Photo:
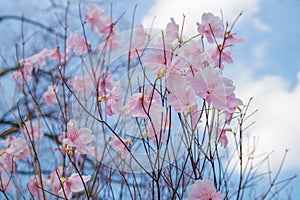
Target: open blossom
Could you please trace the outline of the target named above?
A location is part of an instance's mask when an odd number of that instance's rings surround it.
[[[111,20],[110,16],[105,14],[103,10],[97,4],[93,3],[88,3],[87,7],[86,8],[85,18],[85,22],[90,24],[91,31],[93,31],[96,26],[97,31],[102,32],[107,28],[107,26],[111,24]]]
[[[55,87],[51,85],[49,87],[48,85],[48,90],[44,93],[43,94],[43,98],[45,102],[48,106],[52,107],[55,105],[53,104],[57,102],[57,100],[56,93],[58,92],[58,88]]]
[[[238,106],[243,104],[242,100],[238,98],[236,98],[235,94],[231,94],[233,95],[227,96],[226,101],[226,123],[229,124],[231,122],[233,114]]]
[[[191,107],[197,105],[197,98],[195,93],[193,89],[183,76],[174,73],[170,73],[167,78],[167,89],[168,89],[170,93],[168,96],[168,103],[173,107],[176,112],[182,112],[187,110]]]
[[[29,121],[26,121],[25,123],[25,127],[22,128],[21,131],[24,136],[28,139],[31,140],[37,139],[42,137],[43,133],[42,133],[40,125],[37,123]]]
[[[132,31],[132,38],[128,45],[130,47],[131,53],[131,58],[137,58],[142,56],[144,49],[145,48],[148,34],[146,33],[142,24],[139,24],[135,26],[135,27]]]
[[[201,71],[197,72],[194,76],[189,79],[192,86],[198,96],[204,99],[210,104],[210,103],[216,108],[220,110],[224,110],[226,107],[226,101],[227,103],[226,97],[232,95],[234,91],[235,88],[231,80],[222,76],[219,69],[217,68],[206,67],[206,68]]]
[[[69,82],[75,92],[83,92],[87,98],[91,95],[95,87],[94,85],[94,81],[93,81],[92,77],[88,76],[75,76],[74,78],[70,79],[70,82]]]
[[[21,65],[18,70],[12,73],[11,78],[12,79],[17,81],[18,80],[22,80],[27,81],[32,79],[31,75],[33,68],[32,62],[25,60],[24,60],[20,61],[20,63]]]
[[[40,182],[40,179],[39,178],[34,176],[29,179],[29,182],[27,186],[29,191],[33,197],[37,197],[38,200],[42,200],[43,198],[42,186]],[[45,187],[44,178],[43,179],[43,187]]]
[[[170,18],[171,22],[168,23],[166,29],[165,41],[166,44],[173,44],[171,43],[175,40],[178,40],[179,38],[179,25],[175,23],[174,18]]]
[[[46,184],[51,187],[50,188],[52,193],[57,194],[59,190],[61,187],[60,177],[62,176],[63,169],[60,165],[59,167],[56,167],[55,170],[46,177]]]
[[[218,16],[214,16],[212,13],[204,13],[202,16],[202,23],[197,22],[198,30],[199,33],[205,35],[209,43],[213,43],[214,41],[213,37],[220,38],[222,38],[224,35],[224,29],[222,21]]]
[[[128,151],[129,145],[132,145],[132,141],[130,140],[126,140],[120,137],[119,139],[117,136],[113,135],[111,135],[112,140],[110,146],[111,144],[111,147],[119,153],[120,153],[121,160],[122,159],[124,159],[127,155],[130,152]]]
[[[61,183],[63,186],[63,188],[60,188],[59,192],[58,190],[58,195],[62,197],[66,197],[65,196],[69,199],[73,198],[72,197],[72,193],[74,192],[75,193],[80,192],[84,190],[84,183],[85,183],[90,180],[91,176],[89,175],[87,176],[83,175],[80,177],[81,176],[77,173],[73,173],[70,177],[66,178],[60,178]],[[81,178],[82,176],[82,180]]]
[[[222,200],[222,196],[221,192],[217,192],[215,187],[212,181],[210,180],[196,180],[194,184],[192,185],[190,190],[190,194],[187,198],[187,200]]]
[[[90,149],[89,148],[87,145],[89,143],[93,140],[94,137],[91,130],[88,128],[82,128],[78,129],[76,121],[73,119],[69,121],[67,125],[67,132],[65,133],[63,133],[63,137],[62,142],[64,145],[68,145],[68,146],[76,148],[81,154],[89,154]]]
[[[81,55],[85,54],[87,51],[87,44],[83,36],[77,31],[71,33],[69,37],[68,37],[66,42],[67,46],[66,52],[68,53],[72,51],[73,50],[75,54],[80,56]]]
[[[9,138],[3,141],[2,142],[6,149],[2,150],[0,150],[0,168],[4,169],[7,172],[11,172],[13,169],[13,165],[15,161],[21,160],[25,161],[29,158],[30,154],[30,151],[26,142],[20,138],[11,136]]]
[[[130,98],[127,105],[126,104],[124,109],[126,115],[131,115],[129,116],[136,117],[147,118],[148,116],[159,114],[162,112],[163,112],[163,107],[150,96],[145,95],[147,94],[139,93],[134,93]]]

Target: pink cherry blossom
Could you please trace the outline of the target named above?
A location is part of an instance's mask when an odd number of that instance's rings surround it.
[[[25,141],[18,137],[15,137],[11,136],[10,138],[2,142],[6,149],[0,151],[0,165],[5,171],[10,172],[13,170],[13,166],[15,161],[21,160],[26,161],[30,156],[30,151],[26,141]]]
[[[167,78],[167,89],[168,89],[170,93],[168,96],[168,103],[173,107],[176,112],[183,112],[196,105],[197,105],[197,98],[195,93],[193,89],[183,76],[174,73],[170,73]]]
[[[76,121],[73,119],[69,121],[67,125],[67,132],[64,134],[62,134],[66,137],[63,139],[62,138],[62,143],[71,147],[75,147],[81,154],[89,154],[89,149],[86,145],[92,141],[94,137],[91,130],[88,128],[82,128],[78,129]]]
[[[74,192],[75,193],[80,192],[84,190],[84,184],[91,179],[91,176],[89,175],[87,176],[83,175],[80,177],[81,176],[77,173],[73,173],[70,177],[66,178],[61,178],[61,180],[60,180],[63,186],[58,192],[58,195],[62,197],[66,197],[65,196],[69,199],[73,198],[72,197],[72,193]]]
[[[50,188],[52,193],[57,194],[59,190],[61,187],[60,176],[61,178],[63,170],[61,166],[58,167],[56,167],[54,171],[47,176],[46,183],[46,184],[51,187]]]
[[[157,146],[160,144],[158,143],[164,142],[166,141],[166,137],[164,133],[163,135],[163,131],[168,131],[166,130],[172,129],[173,126],[170,123],[169,119],[166,113],[161,114],[163,115],[155,115],[151,117],[151,121],[148,121],[147,124],[146,128],[147,128],[146,134],[148,138],[152,141],[155,146]]]
[[[47,54],[47,49],[43,49],[43,50],[36,54],[32,55],[32,56],[27,58],[27,59],[24,60],[31,63],[37,63],[39,67],[41,67],[45,65],[46,64],[46,60],[45,57]]]
[[[27,186],[29,191],[32,196],[37,198],[38,200],[42,200],[43,198],[42,186],[40,182],[40,179],[39,178],[34,176],[29,179],[29,182]],[[46,186],[44,182],[44,178],[43,180],[43,187],[45,187]]]
[[[95,87],[94,85],[94,81],[93,81],[92,77],[88,76],[75,76],[74,78],[70,79],[70,82],[69,82],[75,92],[82,92],[84,93],[86,98],[90,97]]]
[[[132,38],[128,45],[130,47],[131,51],[131,58],[136,58],[140,56],[141,57],[143,53],[144,49],[145,48],[148,34],[146,33],[142,24],[139,24],[135,26],[135,27],[132,31]]]
[[[127,105],[125,105],[126,115],[129,115],[133,117],[136,117],[147,118],[149,114],[150,115],[161,114],[159,113],[163,112],[163,107],[157,102],[152,99],[151,100],[151,96],[146,96],[146,94],[140,93],[134,93],[130,98]]]
[[[174,18],[170,18],[171,22],[168,23],[166,29],[165,41],[168,44],[173,44],[171,43],[175,40],[178,40],[179,38],[179,25],[175,23]]]
[[[187,197],[187,200],[222,200],[222,196],[221,192],[217,192],[215,187],[212,181],[210,180],[196,180],[194,184],[192,185],[190,190],[191,194]]]
[[[85,21],[86,22],[90,24],[91,31],[95,30],[94,29],[95,26],[99,32],[103,32],[104,29],[110,24],[111,24],[111,20],[110,16],[106,15],[103,10],[97,4],[93,3],[88,3],[87,8],[86,6]]]
[[[25,60],[24,60],[20,61],[20,63],[21,65],[18,70],[12,73],[11,78],[12,79],[18,81],[18,80],[21,81],[27,81],[32,79],[31,75],[33,68],[32,62]]]
[[[58,88],[54,86],[50,85],[49,87],[48,85],[48,89],[47,91],[43,93],[43,98],[46,104],[51,107],[54,107],[54,103],[57,103],[57,97],[56,95],[58,91]]]
[[[221,47],[216,47],[216,48],[212,50],[208,50],[208,52],[210,56],[213,61],[213,63],[214,65],[219,67],[219,68],[223,69],[223,65],[222,64],[224,61],[228,63],[233,63],[233,61],[231,55],[231,51],[229,50],[224,50],[226,49],[220,50],[219,48]]]
[[[224,77],[222,75],[220,72],[219,68],[215,68],[207,67],[201,71],[197,72],[194,76],[189,79],[191,84],[197,95],[204,99],[210,104],[210,103],[216,108],[220,110],[224,110],[226,107],[226,101],[227,103],[226,97],[233,94],[233,92],[235,88],[231,80]]]
[[[123,111],[123,105],[122,101],[119,97],[121,94],[121,85],[119,81],[115,83],[111,91],[106,95],[100,97],[104,97],[106,105],[106,113],[110,116],[114,115],[117,111],[117,113],[122,113]]]
[[[112,148],[119,153],[120,153],[120,155],[121,159],[125,159],[125,158],[129,152],[128,149],[130,144],[131,146],[132,144],[131,140],[126,140],[120,137],[119,139],[117,136],[113,135],[111,135],[112,140],[110,145],[111,145]]]
[[[49,58],[55,61],[60,64],[61,63],[65,61],[66,59],[67,61],[67,56],[65,54],[61,53],[60,53],[59,49],[60,49],[58,45],[55,49],[50,49],[52,50],[47,49],[43,50],[42,53],[43,55],[48,56],[49,56]]]
[[[238,98],[236,98],[235,94],[231,94],[233,95],[227,96],[226,101],[226,123],[229,124],[232,119],[233,114],[238,106],[243,104],[242,100]]]
[[[198,30],[199,33],[205,35],[209,43],[213,43],[214,41],[213,37],[220,38],[222,38],[224,35],[224,29],[222,21],[219,17],[215,16],[211,13],[204,13],[202,16],[202,23],[197,22]]]
[[[28,139],[30,140],[39,139],[43,136],[43,133],[42,133],[40,125],[38,123],[30,122],[32,121],[27,121],[26,120],[25,125],[21,130],[22,134]]]
[[[69,37],[68,37],[66,42],[67,46],[66,52],[68,53],[72,51],[73,50],[75,54],[80,56],[86,53],[87,51],[87,44],[83,36],[77,31],[73,32],[72,32]]]

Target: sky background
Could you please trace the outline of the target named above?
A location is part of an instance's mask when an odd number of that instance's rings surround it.
[[[289,149],[288,157],[285,163],[284,176],[291,176],[296,173],[300,176],[300,126],[300,38],[300,19],[299,15],[300,7],[300,0],[294,0],[187,0],[147,0],[141,1],[135,0],[129,1],[117,0],[113,2],[113,7],[116,12],[126,10],[124,25],[130,21],[134,5],[138,4],[135,21],[143,23],[145,27],[150,27],[155,16],[156,16],[153,27],[158,28],[164,28],[169,21],[170,17],[174,17],[176,22],[181,24],[183,13],[186,17],[184,35],[191,36],[196,34],[196,22],[201,20],[202,12],[212,12],[219,16],[222,9],[224,18],[231,24],[241,11],[243,12],[234,29],[238,36],[243,38],[245,42],[234,47],[233,57],[234,63],[230,65],[226,65],[224,73],[235,82],[237,89],[237,95],[246,103],[250,97],[254,97],[251,107],[252,112],[258,108],[258,112],[251,119],[256,123],[246,132],[251,142],[255,136],[259,142],[256,150],[262,153],[274,151],[271,162],[275,170],[280,162],[285,150]],[[54,18],[47,11],[49,0],[42,0],[37,3],[33,0],[25,1],[18,0],[12,1],[0,0],[0,15],[14,14],[18,15],[22,13],[27,17],[33,19],[41,19],[47,22],[48,18]],[[12,31],[0,22],[0,45],[3,46],[8,41],[14,40],[14,35],[10,34]],[[299,177],[293,184],[295,195],[293,199],[300,199],[296,193],[300,185]],[[108,0],[101,3],[109,9]],[[2,48],[1,53],[6,50]],[[42,10],[42,12],[35,11]]]

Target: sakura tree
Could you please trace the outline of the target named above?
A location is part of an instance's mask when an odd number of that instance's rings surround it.
[[[248,110],[251,100],[240,100],[235,93],[234,77],[226,77],[222,74],[233,61],[231,55],[236,44],[245,41],[236,35],[233,29],[236,22],[228,22],[218,15],[209,12],[204,14],[194,25],[199,34],[188,38],[184,34],[184,26],[180,27],[172,17],[164,29],[149,28],[134,23],[125,30],[119,29],[119,21],[123,16],[114,17],[95,3],[76,3],[77,9],[76,19],[81,25],[72,31],[69,27],[73,25],[70,16],[74,16],[74,10],[69,9],[71,2],[64,4],[64,15],[58,18],[64,33],[58,35],[51,48],[47,48],[41,43],[37,50],[26,49],[26,41],[33,39],[23,37],[26,30],[22,30],[21,35],[22,50],[13,68],[5,66],[0,75],[15,89],[15,94],[6,105],[8,112],[3,115],[1,123],[7,122],[5,129],[1,134],[0,167],[0,190],[3,198],[10,199],[184,199],[261,199],[278,197],[283,189],[294,177],[282,181],[272,178],[269,184],[265,185],[263,179],[266,175],[259,170],[268,161],[268,155],[261,157],[256,154],[255,149],[244,150],[243,138],[247,129],[252,123]],[[22,26],[27,21],[20,20]]]

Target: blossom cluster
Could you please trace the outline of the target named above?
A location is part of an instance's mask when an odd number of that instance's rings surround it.
[[[69,59],[75,56],[80,57],[84,63],[84,56],[90,61],[92,43],[88,41],[86,35],[77,30],[69,34],[65,42],[66,46],[65,50],[58,46],[51,50],[45,49],[29,57],[19,61],[17,70],[10,77],[20,86],[22,82],[31,82],[35,71],[45,69],[48,64],[54,62],[58,67],[58,79],[47,85],[41,95],[35,101],[46,109],[63,111],[67,106],[67,97],[73,95],[74,99],[73,103],[84,109],[79,112],[79,117],[71,118],[69,114],[63,115],[64,129],[56,135],[56,147],[53,151],[59,152],[63,161],[47,174],[37,173],[30,178],[27,187],[32,196],[42,200],[45,196],[45,191],[58,197],[71,199],[74,193],[84,192],[89,195],[86,185],[92,178],[92,172],[88,175],[83,175],[82,159],[90,158],[105,162],[105,157],[110,157],[111,167],[131,166],[132,160],[139,161],[134,155],[135,151],[144,151],[146,156],[152,152],[159,153],[162,147],[166,147],[175,136],[176,129],[183,129],[190,134],[184,141],[186,149],[192,149],[190,144],[196,138],[196,134],[207,128],[209,112],[217,113],[224,117],[224,123],[219,122],[210,124],[208,133],[213,133],[214,143],[226,149],[230,142],[226,135],[237,108],[242,105],[242,101],[235,96],[235,87],[232,80],[223,75],[224,66],[233,62],[231,55],[232,51],[232,46],[244,40],[235,36],[221,18],[210,13],[203,13],[201,22],[197,22],[196,27],[198,35],[191,39],[184,38],[177,23],[171,18],[165,29],[155,36],[151,35],[149,31],[141,24],[136,25],[128,34],[123,34],[109,16],[97,4],[89,3],[86,7],[83,25],[90,27],[90,32],[97,34],[102,41],[94,52],[101,52],[97,66],[84,66],[85,74],[65,75],[62,71]],[[24,136],[10,136],[2,142],[4,148],[0,152],[0,159],[1,191],[10,190],[11,184],[8,175],[16,170],[18,161],[29,161],[33,156],[36,161],[38,156],[35,146],[44,139],[43,131],[50,129],[33,120],[26,121],[21,124],[20,132]],[[222,199],[222,192],[217,192],[214,184],[210,179],[205,180],[197,180],[191,187],[188,199]],[[127,56],[129,64],[124,76],[129,83],[119,80],[107,59],[108,53],[120,50]],[[128,130],[117,121],[125,118],[129,120],[132,129]],[[130,76],[141,67],[139,77],[144,77],[136,80]],[[97,123],[104,124],[102,129],[94,129]],[[134,81],[138,82],[137,88],[131,88]],[[151,169],[155,169],[160,164],[153,164]],[[134,136],[130,133],[133,129],[137,132]],[[145,165],[138,163],[142,169],[146,169]],[[90,123],[82,123],[90,120],[97,119]],[[101,148],[97,143],[101,138]]]

